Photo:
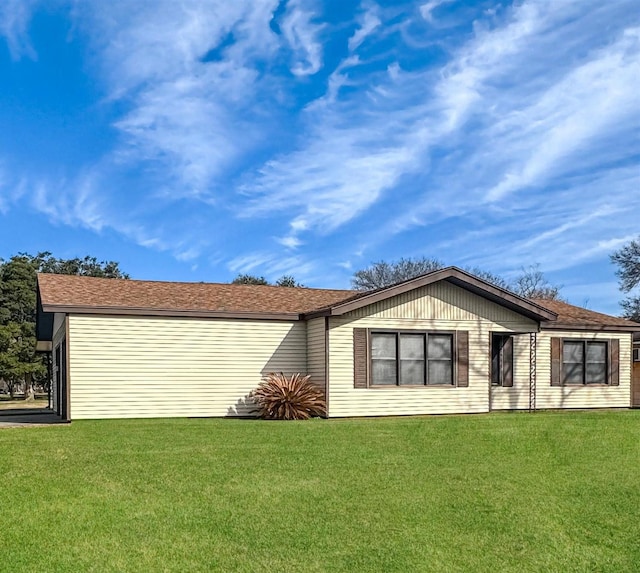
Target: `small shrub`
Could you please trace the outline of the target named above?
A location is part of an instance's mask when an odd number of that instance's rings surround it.
[[[266,378],[251,395],[256,404],[259,417],[264,419],[291,420],[302,420],[317,416],[323,416],[327,410],[322,391],[310,382],[310,376],[297,373],[289,377],[282,373],[269,373]]]

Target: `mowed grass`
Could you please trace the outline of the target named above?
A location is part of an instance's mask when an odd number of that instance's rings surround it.
[[[581,412],[279,422],[219,419],[80,421],[64,426],[0,430],[0,571],[147,571],[369,571],[382,572],[447,571],[559,571],[638,571],[640,564],[640,411]]]

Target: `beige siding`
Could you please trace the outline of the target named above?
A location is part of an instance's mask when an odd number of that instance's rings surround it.
[[[530,367],[530,335],[528,334],[514,336],[514,364],[513,387],[509,387],[491,386],[491,403],[490,405],[492,410],[506,410],[529,409]],[[537,335],[539,341],[540,334]]]
[[[71,419],[101,418],[247,415],[249,411],[245,402],[248,393],[257,386],[263,376],[274,370],[287,373],[302,372],[307,368],[306,327],[304,322],[258,321],[213,319],[209,320],[150,317],[71,316],[69,331]]]
[[[496,323],[505,323],[509,326],[514,323],[532,325],[534,322],[511,310],[445,281],[440,281],[350,312],[348,316],[353,319],[364,318],[417,319],[435,319],[447,321],[469,321],[486,320]]]
[[[558,332],[544,331],[538,336],[537,369],[537,381],[536,404],[538,408],[567,408],[630,407],[631,384],[631,349],[632,345],[631,334],[583,332]],[[550,386],[551,370],[550,360],[551,354],[551,337],[556,337],[593,340],[618,338],[620,342],[620,381],[619,386],[577,386],[555,387]]]
[[[538,328],[536,323],[496,304],[449,283],[440,282],[355,311],[343,317],[330,318],[330,350],[329,367],[330,397],[329,416],[358,416],[485,412],[489,410],[489,341],[491,331],[521,332]],[[353,389],[353,331],[354,327],[370,328],[432,330],[469,330],[469,387],[373,388]]]
[[[557,408],[573,408],[630,407],[630,377],[631,335],[618,333],[564,332],[543,331],[537,335],[536,370],[536,408],[542,409]],[[620,342],[620,386],[569,386],[563,387],[551,386],[550,339],[555,336],[563,338],[590,339],[608,339],[617,338]],[[514,384],[512,388],[492,387],[491,406],[493,410],[504,410],[527,409],[529,405],[529,366],[530,348],[528,336],[518,336],[516,340],[514,351]]]
[[[307,322],[307,366],[306,373],[310,375],[313,383],[324,390],[325,386],[325,320],[323,316],[319,318],[312,319]]]

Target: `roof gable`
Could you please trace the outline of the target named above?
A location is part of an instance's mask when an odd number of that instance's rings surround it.
[[[447,281],[534,320],[541,321],[555,320],[557,315],[552,311],[538,304],[472,275],[456,267],[447,267],[447,268],[431,272],[387,287],[364,293],[359,293],[345,300],[307,314],[307,318],[326,315],[331,316],[343,314],[439,281]]]

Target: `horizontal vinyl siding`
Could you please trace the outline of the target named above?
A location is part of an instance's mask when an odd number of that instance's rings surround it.
[[[332,417],[486,412],[489,408],[489,341],[491,332],[536,330],[537,324],[532,321],[456,286],[445,282],[434,284],[352,312],[342,317],[330,318],[330,356],[329,361],[330,413]],[[467,388],[439,387],[401,388],[403,387],[353,389],[353,328],[436,330],[469,330],[469,384]]]
[[[541,409],[572,408],[599,408],[628,407],[630,403],[630,376],[631,338],[630,334],[577,332],[557,332],[543,331],[537,335],[536,370],[536,408]],[[618,338],[620,342],[620,386],[551,386],[551,358],[550,339],[555,336],[562,338],[585,339],[589,340]],[[514,352],[514,384],[512,388],[493,387],[491,405],[494,410],[504,410],[527,409],[529,405],[529,363],[530,349],[528,337],[516,337]]]
[[[447,321],[467,321],[486,320],[497,323],[536,325],[534,322],[511,310],[445,281],[440,281],[350,312],[346,316],[353,319],[366,318],[405,319],[435,319]]]
[[[629,407],[631,395],[631,351],[632,345],[631,334],[592,332],[554,332],[544,331],[538,335],[537,370],[537,381],[536,404],[538,408],[600,408]],[[554,387],[550,386],[551,370],[551,337],[594,340],[619,338],[620,344],[620,369],[619,386],[574,386]]]
[[[491,410],[506,410],[529,409],[530,369],[530,334],[524,335],[516,335],[514,338],[514,365],[513,387],[491,386]],[[538,333],[538,341],[540,336]]]
[[[304,372],[307,366],[306,325],[302,322],[260,321],[212,319],[208,320],[150,317],[71,316],[70,321],[70,363],[71,419],[108,418],[248,415],[250,410],[245,403],[247,395],[268,372]]]
[[[325,336],[324,317],[321,317],[307,321],[307,368],[306,373],[311,376],[311,382],[324,390],[325,386]]]

